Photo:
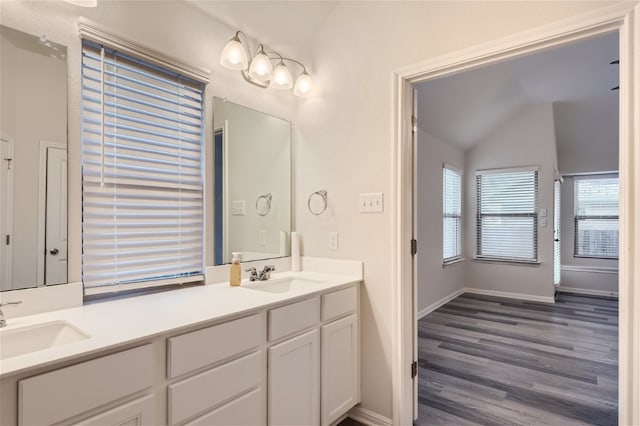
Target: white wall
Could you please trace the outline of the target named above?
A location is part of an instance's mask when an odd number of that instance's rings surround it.
[[[468,287],[542,297],[552,298],[554,294],[553,277],[553,228],[552,224],[554,169],[556,161],[555,131],[551,104],[541,104],[526,107],[493,132],[465,154],[466,189],[474,188],[475,174],[476,170],[533,166],[539,167],[538,176],[538,209],[547,209],[547,227],[538,226],[538,259],[540,264],[536,266],[478,262],[470,259],[466,264],[465,274]],[[476,236],[475,214],[476,210],[476,191],[467,190],[466,199],[466,235]],[[465,244],[467,254],[471,259],[476,253],[476,237],[468,238]]]
[[[464,154],[461,149],[443,141],[419,128],[417,140],[417,207],[418,211],[417,228],[418,251],[417,256],[418,299],[417,306],[419,312],[457,291],[465,287],[464,261],[443,267],[442,261],[443,249],[443,221],[442,217],[443,205],[443,189],[442,168],[444,163],[464,171]],[[462,231],[463,243],[467,237],[464,227]]]
[[[387,197],[383,215],[358,214],[357,199],[359,192],[381,191],[388,195],[392,184],[391,154],[394,141],[392,119],[392,72],[403,67],[604,6],[607,2],[459,2],[435,1],[431,2],[341,2],[311,41],[312,68],[322,90],[317,97],[300,101],[294,121],[295,163],[295,195],[295,229],[303,234],[304,255],[364,260],[365,286],[362,293],[362,407],[391,418],[391,366],[393,296],[396,286],[389,263],[392,258],[391,245],[392,213],[394,206]],[[328,189],[330,208],[325,215],[317,217],[307,214],[305,200],[309,193],[320,188]],[[330,230],[340,232],[340,247],[337,253],[327,249],[327,234]]]
[[[574,223],[574,178],[566,176],[561,186],[561,278],[560,287],[568,291],[583,291],[606,295],[618,293],[618,260],[608,259],[580,258],[574,257],[574,238],[575,234]]]
[[[14,156],[12,161],[14,188],[13,194],[12,271],[11,285],[13,289],[33,287],[37,284],[38,254],[39,173],[40,141],[44,140],[65,144],[67,137],[66,62],[21,48],[2,35],[0,54],[2,71],[1,86],[0,130],[2,137],[12,139],[14,143]]]

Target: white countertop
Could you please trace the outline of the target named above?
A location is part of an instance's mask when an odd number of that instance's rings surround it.
[[[49,365],[126,344],[149,339],[155,336],[174,332],[203,323],[223,320],[336,289],[362,280],[361,276],[337,275],[312,272],[285,272],[272,275],[272,280],[287,277],[296,277],[317,280],[318,284],[296,288],[278,293],[258,291],[244,287],[246,280],[241,287],[230,287],[228,283],[203,285],[153,294],[91,304],[78,307],[19,317],[9,319],[2,332],[22,327],[54,321],[66,321],[92,337],[81,341],[66,344],[6,359],[0,361],[0,377],[4,377],[30,369]]]

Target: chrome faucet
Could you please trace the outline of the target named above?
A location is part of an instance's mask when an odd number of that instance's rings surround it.
[[[265,265],[262,271],[257,272],[259,271],[254,267],[245,270],[246,272],[250,272],[250,278],[249,276],[250,281],[265,281],[270,279],[270,273],[276,270],[275,265]]]
[[[4,327],[7,325],[6,321],[4,317],[4,313],[3,313],[1,308],[5,306],[16,305],[20,304],[23,302],[21,301],[16,301],[12,302],[4,302],[0,303],[0,328]]]

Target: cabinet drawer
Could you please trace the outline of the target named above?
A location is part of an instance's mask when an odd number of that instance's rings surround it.
[[[263,381],[263,352],[256,352],[247,356],[222,365],[216,368],[186,379],[169,386],[168,390],[169,400],[169,423],[175,424],[186,420],[207,410],[215,407],[221,403],[254,387],[261,386]]]
[[[191,422],[187,423],[188,426],[212,426],[216,425],[227,426],[245,426],[264,425],[266,417],[265,408],[265,399],[262,387],[245,394],[205,415],[198,418]]]
[[[159,424],[155,417],[155,407],[153,395],[148,395],[131,402],[117,407],[93,417],[84,420],[73,425],[75,426],[105,426],[109,425],[126,426],[153,426]]]
[[[270,310],[268,315],[269,319],[269,340],[272,341],[305,329],[319,322],[319,298],[313,298]]]
[[[265,325],[263,315],[257,314],[246,317],[168,339],[168,378],[174,378],[183,374],[214,363],[258,347],[264,340]]]
[[[345,289],[326,294],[322,296],[322,320],[325,321],[356,310],[358,305],[357,296],[358,298],[357,288],[354,286]]]
[[[154,379],[153,369],[155,362],[151,344],[139,347],[64,368],[20,381],[18,386],[19,398],[19,421],[20,425],[49,424],[56,423],[152,386]]]

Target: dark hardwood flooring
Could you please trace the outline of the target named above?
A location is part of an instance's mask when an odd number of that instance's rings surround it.
[[[617,425],[618,409],[617,374],[618,368],[618,302],[612,299],[561,293],[556,305],[470,294],[462,295],[418,321],[419,366],[418,370],[419,416],[416,425]]]

